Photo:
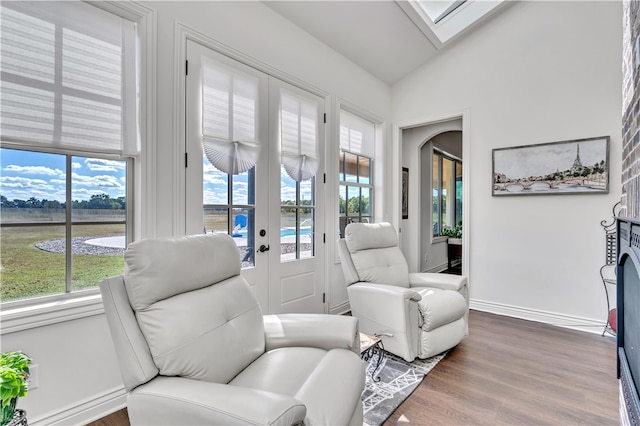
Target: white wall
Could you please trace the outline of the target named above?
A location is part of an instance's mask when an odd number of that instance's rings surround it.
[[[174,114],[178,100],[174,99],[174,59],[174,32],[176,23],[181,23],[198,31],[215,40],[329,93],[335,105],[337,97],[387,120],[390,116],[390,88],[347,59],[339,55],[275,13],[260,2],[147,2],[143,3],[157,11],[157,140],[153,141],[157,154],[157,193],[151,198],[157,201],[151,208],[157,210],[157,237],[178,234],[172,208],[179,198],[174,167],[182,158],[174,158],[175,137]],[[120,374],[104,315],[96,315],[33,329],[2,335],[2,351],[24,349],[40,366],[40,386],[26,397],[19,400],[19,406],[27,409],[30,424],[83,424],[119,407],[124,403]],[[329,280],[329,305],[340,305],[347,299],[340,268],[329,255],[329,276],[341,278]],[[338,143],[330,139],[329,144]]]
[[[395,123],[418,122],[454,111],[467,111],[469,147],[464,153],[464,159],[470,159],[469,178],[465,178],[465,190],[470,191],[470,217],[464,219],[470,245],[467,271],[473,307],[485,310],[553,323],[586,325],[591,331],[601,331],[594,324],[604,324],[606,312],[604,293],[598,270],[604,259],[604,236],[599,222],[610,217],[611,206],[620,199],[622,2],[555,2],[515,2],[470,35],[441,52],[439,56],[392,88],[392,110]],[[611,135],[610,194],[495,198],[491,195],[492,149],[597,136]],[[412,243],[410,250],[418,251],[417,243]]]

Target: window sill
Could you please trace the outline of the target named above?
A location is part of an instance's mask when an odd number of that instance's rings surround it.
[[[446,243],[449,237],[443,236],[436,236],[432,238],[432,244]]]
[[[86,296],[44,303],[7,309],[0,311],[1,335],[22,331],[85,317],[102,314],[104,309],[100,293]]]

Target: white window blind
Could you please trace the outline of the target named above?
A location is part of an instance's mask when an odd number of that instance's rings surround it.
[[[340,148],[353,153],[362,154],[373,159],[375,151],[375,125],[371,122],[341,109],[340,116]]]
[[[318,139],[319,135],[318,122],[318,114],[319,104],[310,100],[302,98],[292,93],[282,90],[280,102],[280,126],[281,148],[281,160],[286,172],[290,177],[298,182],[310,179],[317,173],[319,167],[318,152]]]
[[[258,139],[258,108],[259,82],[257,78],[226,67],[207,58],[202,58],[202,128],[203,148],[208,159],[215,167],[227,174],[237,174],[242,173],[255,166],[260,150],[260,143]]]
[[[3,2],[0,6],[0,56],[1,84],[0,136],[3,141],[22,145],[87,150],[100,153],[113,153],[133,155],[139,152],[137,117],[138,93],[136,85],[136,24],[84,2],[24,2]]]

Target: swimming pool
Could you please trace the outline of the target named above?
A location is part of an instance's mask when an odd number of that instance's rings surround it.
[[[281,238],[289,236],[295,236],[296,232],[296,229],[292,227],[288,227],[286,228],[281,228],[280,233]],[[300,227],[300,235],[311,235],[312,231],[312,226]],[[242,229],[233,233],[232,237],[241,237],[246,238],[247,234],[247,229]]]

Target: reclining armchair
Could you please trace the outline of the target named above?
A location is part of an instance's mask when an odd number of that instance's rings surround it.
[[[362,425],[363,413],[361,394],[364,388],[365,363],[360,359],[358,321],[353,317],[330,315],[304,314],[263,315],[253,292],[240,274],[240,262],[235,242],[227,234],[207,234],[175,238],[143,240],[130,244],[126,253],[124,275],[105,279],[99,283],[106,315],[119,361],[127,397],[128,413],[132,424],[271,425]]]
[[[348,288],[348,294],[352,315],[359,319],[360,331],[381,337],[385,350],[395,354],[410,362],[416,358],[427,358],[456,346],[468,333],[468,297],[466,277],[440,273],[409,273],[406,261],[399,247],[396,231],[389,223],[350,223],[345,230],[345,238],[337,241],[342,266]]]

